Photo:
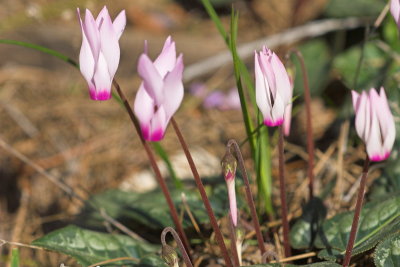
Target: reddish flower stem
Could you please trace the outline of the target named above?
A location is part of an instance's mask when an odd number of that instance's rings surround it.
[[[284,132],[283,127],[281,124],[279,127],[279,139],[278,143],[279,157],[279,175],[280,191],[281,207],[281,211],[283,231],[283,242],[285,253],[285,257],[291,257],[291,250],[289,240],[289,228],[287,207],[286,196],[286,186],[285,182],[284,163]]]
[[[250,208],[252,218],[257,238],[258,244],[261,254],[262,255],[266,252],[264,244],[264,240],[261,231],[260,227],[257,213],[253,199],[250,185],[247,173],[242,155],[238,144],[234,139],[230,139],[227,145],[227,149],[229,149],[233,146],[234,149],[236,154],[241,171],[243,179],[245,183],[246,194],[247,202]]]
[[[237,238],[236,239],[235,229],[231,215],[229,213],[229,233],[231,241],[231,250],[232,256],[234,260],[234,267],[238,267],[240,266],[239,257],[236,244]]]
[[[358,224],[363,202],[365,191],[366,184],[366,180],[368,173],[370,161],[368,155],[367,155],[365,160],[361,179],[360,184],[359,192],[358,193],[356,205],[354,213],[354,216],[350,233],[349,240],[347,245],[345,257],[343,263],[343,267],[345,267],[349,266],[351,258],[353,248],[357,233]]]
[[[311,114],[311,96],[308,79],[307,70],[305,66],[304,59],[300,51],[296,50],[292,50],[298,59],[301,67],[304,86],[304,96],[306,111],[306,115],[307,121],[306,119],[307,139],[307,149],[309,158],[308,159],[308,169],[307,173],[309,180],[309,199],[311,200],[314,194],[313,190],[314,178],[314,171],[313,173],[314,165],[314,145],[313,134]]]
[[[217,221],[214,214],[210,203],[206,193],[202,182],[190,152],[181,132],[174,118],[171,118],[171,122],[181,145],[189,164],[195,180],[196,184],[198,188],[205,207],[215,234],[218,243],[220,247],[223,258],[227,267],[233,267],[232,263],[230,258],[220,229],[219,229]]]
[[[159,184],[164,195],[170,210],[172,219],[181,239],[182,239],[185,248],[188,253],[190,258],[191,258],[189,242],[184,231],[177,212],[172,200],[170,193],[166,184],[157,165],[155,157],[147,141],[144,140],[141,134],[140,127],[131,107],[120,87],[114,78],[113,84],[124,105],[125,108],[128,113],[131,120],[141,141],[141,142],[144,147],[149,159],[157,180]]]

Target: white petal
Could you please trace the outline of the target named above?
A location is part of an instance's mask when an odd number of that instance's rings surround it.
[[[163,77],[175,67],[176,63],[176,53],[175,42],[172,41],[171,37],[168,37],[160,54],[154,62],[154,65],[157,69],[162,78]]]
[[[166,115],[168,119],[171,118],[176,111],[179,107],[182,101],[184,93],[184,89],[182,81],[183,65],[183,56],[181,55],[177,58],[177,63],[174,69],[166,75],[164,82],[163,92],[164,96],[164,100],[162,105],[165,109]]]
[[[84,31],[82,31],[82,43],[79,56],[79,64],[80,70],[82,74],[88,83],[92,83],[93,76],[94,74],[95,64],[94,60],[93,55],[86,37],[84,33]]]
[[[271,105],[269,100],[267,96],[268,93],[269,95],[269,86],[263,73],[260,67],[259,59],[259,55],[255,51],[255,60],[254,58],[255,66],[255,82],[256,98],[256,102],[258,107],[263,115],[265,121],[268,115],[268,117],[270,117]]]
[[[286,70],[284,66],[276,54],[273,54],[272,58],[271,59],[271,65],[273,69],[276,83],[276,90],[281,96],[285,105],[291,102],[291,94],[292,88],[289,77]]]
[[[111,77],[114,77],[118,67],[120,56],[120,50],[118,42],[117,34],[116,34],[110,17],[107,11],[102,14],[102,21],[100,27],[100,31],[101,51],[103,54],[107,63],[108,70]]]
[[[151,122],[151,134],[149,142],[150,141],[159,141],[164,138],[166,128],[169,121],[166,117],[166,115],[165,111],[163,107],[160,107],[154,115]]]
[[[114,30],[116,34],[117,39],[119,39],[121,36],[125,28],[126,24],[126,14],[125,10],[122,10],[114,20],[113,23]]]
[[[142,54],[139,59],[138,66],[138,72],[142,79],[143,79],[143,83],[144,87],[151,98],[152,97],[155,101],[155,105],[160,106],[163,102],[163,92],[162,90],[163,86],[163,82],[162,78],[153,64],[149,58],[146,54]]]
[[[99,58],[99,60],[95,70],[94,77],[94,82],[96,90],[96,94],[99,96],[106,95],[110,96],[111,94],[111,89],[112,79],[109,74],[107,67],[107,64],[105,58],[102,53],[100,53]],[[102,99],[100,96],[98,100],[105,100],[107,99]]]
[[[143,86],[143,84],[141,84],[135,98],[134,105],[134,112],[139,121],[141,125],[147,125],[149,129],[150,127],[150,123],[152,118],[154,114],[154,103],[153,99],[149,96]]]

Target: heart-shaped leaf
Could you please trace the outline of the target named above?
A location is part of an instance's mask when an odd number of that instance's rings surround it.
[[[395,267],[400,266],[400,233],[391,236],[386,239],[381,243],[378,245],[375,251],[374,260],[376,266],[379,267]]]
[[[285,267],[338,267],[342,266],[333,262],[318,262],[320,263],[316,263],[304,265],[296,265],[290,264],[276,263],[260,265],[253,265],[247,267],[280,267],[284,266]]]
[[[159,248],[148,243],[137,241],[127,236],[122,235],[102,233],[83,229],[76,226],[71,225],[52,232],[34,241],[32,244],[41,247],[68,255],[76,259],[79,264],[86,266],[108,260],[124,257],[136,258],[137,260],[130,260],[129,263],[131,263],[135,266],[141,266],[139,260],[143,257],[151,253],[155,253]],[[159,264],[153,265],[152,266],[150,261],[147,265],[149,267],[164,266]]]
[[[317,198],[314,198],[306,204],[303,208],[302,216],[298,219],[291,229],[290,234],[290,243],[293,248],[298,249],[305,249],[311,247],[317,234],[322,221],[325,218],[327,211],[321,199]]]
[[[400,230],[400,197],[393,197],[383,201],[376,201],[366,204],[363,208],[360,216],[358,232],[352,255],[356,255],[372,248],[388,236]],[[346,212],[337,215],[324,222],[318,235],[315,242],[315,246],[327,249],[320,252],[318,256],[327,260],[342,258],[345,251],[354,214],[353,212]]]
[[[94,196],[89,200],[93,204],[105,210],[108,215],[116,219],[128,227],[132,229],[142,228],[148,230],[155,230],[159,231],[168,226],[173,226],[173,222],[170,213],[168,205],[166,203],[163,193],[159,190],[146,193],[140,193],[128,192],[112,189]],[[220,218],[226,215],[229,209],[227,198],[226,184],[222,184],[212,188],[209,197],[215,215]],[[209,219],[200,197],[196,191],[185,190],[187,204],[199,224],[205,224],[209,223]],[[77,219],[76,224],[99,229],[103,229],[103,219],[100,214],[89,205],[86,205]],[[184,208],[182,202],[180,190],[174,189],[170,191],[172,199],[178,211]],[[185,213],[183,224],[183,228],[192,227],[190,219]],[[238,202],[239,209],[244,206],[242,201],[239,197]]]

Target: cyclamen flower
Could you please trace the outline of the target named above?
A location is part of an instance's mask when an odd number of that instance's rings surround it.
[[[112,81],[119,65],[120,53],[120,49],[118,41],[126,25],[126,19],[125,10],[121,11],[113,23],[106,7],[104,7],[95,20],[91,12],[86,8],[84,21],[82,21],[79,8],[77,10],[82,31],[82,44],[79,57],[80,70],[87,82],[89,87],[89,93],[92,100],[108,100],[111,96],[111,91]]]
[[[395,140],[395,123],[389,107],[386,95],[383,87],[381,87],[379,96],[375,89],[373,88],[368,92],[364,91],[360,94],[352,90],[352,96],[353,106],[356,115],[355,120],[355,124],[357,133],[366,145],[366,148],[368,156],[371,161],[383,161],[389,157]]]
[[[259,52],[255,52],[255,68],[256,90],[256,101],[258,106],[264,117],[264,124],[268,126],[278,126],[282,124],[284,120],[285,109],[291,101],[292,91],[292,87],[288,75],[284,66],[276,54],[264,46],[262,51]]]
[[[143,80],[137,93],[134,105],[134,112],[139,121],[143,138],[149,141],[158,141],[163,138],[168,124],[173,115],[179,107],[183,99],[184,89],[182,81],[183,67],[184,69],[182,53],[176,59],[176,51],[175,44],[170,37],[168,37],[160,54],[153,63],[145,52],[140,56],[138,64],[138,72]],[[146,46],[145,51],[148,51]]]
[[[400,0],[391,0],[390,5],[390,11],[395,20],[396,23],[399,28],[400,26]]]

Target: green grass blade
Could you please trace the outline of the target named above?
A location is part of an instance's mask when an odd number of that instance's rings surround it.
[[[0,43],[4,44],[8,44],[20,46],[36,50],[50,55],[58,58],[78,68],[79,68],[79,65],[75,61],[61,53],[57,51],[50,49],[49,48],[34,44],[20,41],[5,39],[0,39]]]
[[[256,142],[255,137],[252,133],[254,131],[254,127],[249,113],[245,97],[241,79],[240,64],[240,60],[237,53],[236,46],[237,31],[238,17],[238,13],[233,11],[232,10],[231,25],[231,35],[229,41],[229,46],[233,59],[234,73],[238,90],[245,126],[246,132],[249,139],[251,149],[253,154],[254,154],[256,146]]]
[[[11,267],[19,267],[20,265],[19,256],[19,252],[18,248],[14,248],[12,249],[11,262]]]
[[[209,0],[202,0],[202,3],[208,14],[212,20],[215,24],[220,34],[223,38],[228,46],[229,44],[229,38],[227,33],[225,30],[219,17]]]
[[[271,214],[273,210],[272,208],[271,193],[272,183],[270,162],[271,161],[269,137],[267,129],[258,135],[259,140],[261,137],[262,145],[258,142],[257,137],[253,135],[255,131],[248,109],[243,84],[246,86],[251,103],[254,110],[258,110],[255,94],[255,89],[252,80],[252,78],[246,66],[238,55],[236,47],[238,18],[238,13],[232,12],[231,21],[231,34],[230,39],[224,28],[215,10],[209,0],[202,0],[203,5],[212,20],[215,24],[219,32],[226,43],[232,54],[234,67],[235,77],[238,89],[246,131],[247,137],[249,141],[252,152],[252,156],[255,163],[255,168],[257,175],[257,184],[261,186],[259,192],[259,198],[264,200],[267,213]],[[259,125],[263,123],[262,118],[258,118],[257,123]]]

